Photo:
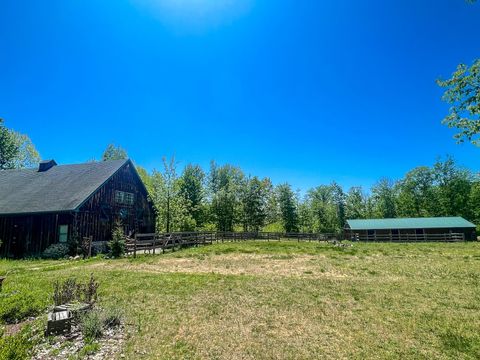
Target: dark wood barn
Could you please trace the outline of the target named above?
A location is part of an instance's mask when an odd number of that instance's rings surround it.
[[[37,169],[6,170],[0,171],[0,239],[2,243],[0,255],[8,257],[19,257],[38,254],[54,243],[66,243],[74,236],[78,239],[91,236],[96,244],[110,240],[115,222],[120,221],[126,233],[139,232],[153,232],[155,225],[155,212],[147,196],[147,191],[131,160],[120,160],[69,165],[58,165],[52,160],[42,162]]]
[[[460,217],[436,217],[432,218],[412,218],[378,219],[348,220],[345,229],[345,238],[348,239],[362,241],[397,241],[402,242],[425,241],[467,241],[476,240],[476,226],[470,222]]]

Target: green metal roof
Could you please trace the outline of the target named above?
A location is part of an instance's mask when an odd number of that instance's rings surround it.
[[[432,228],[475,228],[475,225],[461,217],[434,217],[432,218],[398,218],[376,219],[347,220],[348,227],[352,230],[371,230],[394,229],[416,229],[425,228],[423,229]]]

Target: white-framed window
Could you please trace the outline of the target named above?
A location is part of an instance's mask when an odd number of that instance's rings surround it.
[[[115,202],[118,204],[129,205],[133,205],[134,203],[134,194],[129,192],[119,191],[115,191]]]
[[[59,228],[59,242],[62,243],[66,243],[68,240],[68,225],[60,225]]]

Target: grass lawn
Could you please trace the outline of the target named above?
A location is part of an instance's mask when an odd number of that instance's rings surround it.
[[[136,259],[108,260],[97,258],[84,261],[16,261],[0,260],[0,274],[9,273],[0,298],[0,315],[5,316],[9,293],[27,307],[42,311],[50,305],[53,280],[73,276],[86,281],[92,272],[100,283],[100,302],[105,305],[114,304],[124,309],[130,333],[124,352],[126,359],[256,359],[365,358],[374,359],[397,358],[480,359],[480,243],[428,244],[355,244],[350,248],[338,248],[322,243],[252,242],[218,244],[160,255],[144,255]]]

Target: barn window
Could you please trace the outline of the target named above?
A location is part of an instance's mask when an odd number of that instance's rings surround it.
[[[60,225],[59,228],[59,242],[62,243],[66,243],[68,240],[68,225]]]
[[[117,204],[132,205],[134,204],[134,194],[132,193],[120,191],[116,191],[115,194],[115,201]]]

